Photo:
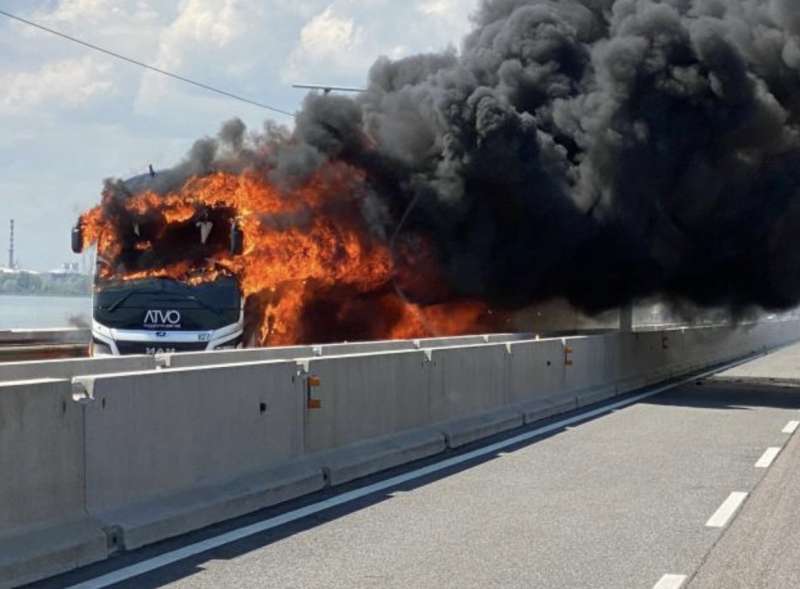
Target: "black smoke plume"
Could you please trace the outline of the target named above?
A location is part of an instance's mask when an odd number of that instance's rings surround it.
[[[782,310],[800,302],[800,2],[791,0],[483,0],[473,17],[474,27],[458,51],[414,56],[396,61],[380,58],[370,70],[367,91],[356,98],[309,94],[292,131],[269,125],[264,133],[249,134],[238,120],[226,124],[219,139],[198,141],[187,160],[161,177],[165,191],[191,176],[217,169],[252,169],[281,186],[296,186],[330,160],[343,161],[364,171],[371,194],[362,210],[374,231],[389,241],[396,232],[422,234],[433,241],[452,293],[511,308],[561,296],[585,311],[596,312],[652,295],[737,312],[755,306]]]

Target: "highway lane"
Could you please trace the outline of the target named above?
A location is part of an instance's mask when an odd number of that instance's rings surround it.
[[[683,386],[603,416],[579,423],[482,459],[398,487],[201,554],[118,584],[122,587],[593,587],[679,587],[701,570],[744,503],[744,514],[758,495],[759,484],[785,457],[768,449],[783,448],[792,435],[783,431],[800,413],[800,392],[767,384],[721,380]],[[69,575],[41,586],[70,585],[202,539],[280,513],[273,510]],[[787,352],[800,358],[800,345]]]

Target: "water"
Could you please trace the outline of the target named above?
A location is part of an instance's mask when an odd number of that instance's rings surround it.
[[[21,328],[36,328],[69,327],[74,326],[74,318],[80,318],[85,325],[89,323],[91,315],[91,298],[78,297],[34,296],[0,295],[0,329]]]

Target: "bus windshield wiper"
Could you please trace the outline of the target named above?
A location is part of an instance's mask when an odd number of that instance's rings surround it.
[[[181,298],[184,300],[187,300],[195,302],[201,306],[213,312],[218,315],[222,314],[224,310],[215,307],[209,304],[197,297],[193,295],[189,295]]]
[[[133,290],[123,295],[110,306],[107,309],[107,311],[112,312],[118,308],[132,296],[135,294],[155,295],[160,294],[160,291],[149,291]]]

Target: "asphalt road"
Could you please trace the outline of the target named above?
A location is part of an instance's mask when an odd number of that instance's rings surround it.
[[[767,359],[698,384],[692,383],[460,466],[177,562],[116,585],[120,587],[327,587],[566,587],[570,588],[781,587],[800,586],[800,444],[787,426],[800,418],[800,388],[786,387],[800,362],[800,345]],[[113,560],[51,581],[41,586],[68,586],[225,532],[328,497],[324,494],[279,510],[271,510]],[[778,378],[780,386],[765,379]]]

